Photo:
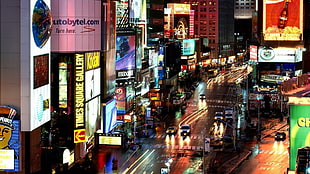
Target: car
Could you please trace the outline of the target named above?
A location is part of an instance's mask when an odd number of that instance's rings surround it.
[[[215,112],[214,120],[223,120],[224,118],[223,112]]]
[[[166,131],[166,134],[171,135],[175,135],[177,131],[177,128],[174,126],[169,126]]]
[[[275,136],[275,140],[278,141],[284,141],[286,138],[286,133],[284,132],[276,132]]]
[[[206,99],[206,95],[204,94],[200,94],[200,99]]]
[[[233,113],[234,113],[232,108],[226,108],[224,112],[226,121],[228,119],[232,120],[233,118]]]
[[[191,133],[191,129],[189,124],[183,124],[182,126],[181,124],[180,131],[180,135],[183,136],[190,136]]]

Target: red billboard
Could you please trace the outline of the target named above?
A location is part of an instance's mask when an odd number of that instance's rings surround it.
[[[263,13],[263,28],[264,40],[268,41],[298,41],[302,40],[303,20],[303,1],[299,0],[264,0],[263,3],[264,10]]]

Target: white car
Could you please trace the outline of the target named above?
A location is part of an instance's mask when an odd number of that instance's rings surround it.
[[[234,113],[232,108],[226,108],[224,114],[225,112],[225,119],[233,119],[233,117]]]

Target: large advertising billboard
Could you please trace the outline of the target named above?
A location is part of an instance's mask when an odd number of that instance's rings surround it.
[[[104,132],[102,133],[108,133],[116,126],[117,118],[117,111],[115,103],[116,103],[116,100],[114,98],[104,103],[103,104],[103,113],[104,119],[103,126],[104,126],[103,130]]]
[[[125,17],[127,12],[128,12],[128,5],[129,5],[127,0],[119,0],[121,1],[116,1],[117,5],[116,3],[116,24],[119,28],[120,27],[124,25],[128,26],[125,24],[128,22],[128,18]]]
[[[101,49],[101,1],[95,0],[85,0],[81,1],[71,0],[52,0],[53,18],[53,22],[52,39],[53,37],[52,51],[57,52],[67,52],[90,51],[95,51]]]
[[[127,35],[129,36],[124,35],[120,35],[116,37],[116,62],[115,66],[116,66],[115,70],[126,70],[135,69],[135,61],[136,57],[135,53],[136,49],[135,47],[136,43],[136,39],[135,35]]]
[[[296,161],[298,148],[304,147],[306,146],[310,146],[310,107],[309,102],[308,104],[302,105],[298,105],[294,104],[290,105],[290,154],[289,159],[290,157],[289,164],[289,169],[294,171],[296,166]]]
[[[30,20],[29,18],[30,36],[30,56],[24,55],[25,60],[22,60],[24,65],[21,69],[21,75],[22,83],[23,87],[21,93],[22,96],[21,109],[22,107],[21,114],[24,117],[21,117],[21,131],[31,131],[42,125],[50,120],[50,74],[50,38],[52,27],[52,17],[50,7],[50,0],[41,1],[37,1],[33,0],[30,3]]]
[[[263,0],[263,28],[264,40],[269,41],[298,41],[302,40],[303,22],[303,0]]]
[[[128,1],[129,5],[129,15],[130,23],[137,23],[141,24],[146,22],[146,0],[130,0]]]
[[[17,111],[13,108],[8,106],[2,105],[0,107],[0,131],[1,136],[0,145],[0,170],[6,172],[16,172],[20,171],[20,145],[21,147],[20,138],[20,120],[17,119]]]
[[[280,62],[293,63],[298,62],[302,60],[302,49],[296,48],[259,48],[258,55],[258,61],[261,62]]]
[[[195,54],[195,50],[196,44],[195,39],[184,39],[182,42],[182,55],[187,55],[185,56],[193,55]]]
[[[117,113],[120,114],[125,114],[126,112],[126,91],[125,87],[116,87],[115,95],[116,97],[116,101]]]
[[[100,95],[101,74],[100,61],[100,52],[87,52],[89,53],[85,53],[85,100],[87,101],[99,95]]]
[[[174,30],[174,32],[175,36],[179,39],[184,39],[188,36],[190,31],[189,30],[193,28],[190,25],[190,14],[193,18],[193,14],[191,14],[191,5],[190,4],[176,3],[168,3],[167,6],[168,9],[170,9],[168,13],[169,15],[170,13],[170,18],[166,21],[170,27],[168,27]],[[192,22],[193,25],[193,19],[191,22]]]
[[[89,140],[94,134],[97,130],[101,128],[101,119],[100,102],[100,98],[99,96],[95,98],[94,98],[86,103],[85,104],[85,115],[86,133],[86,139]]]

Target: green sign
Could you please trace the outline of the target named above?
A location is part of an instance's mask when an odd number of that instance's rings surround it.
[[[310,105],[290,105],[290,167],[289,165],[290,170],[295,170],[296,165],[296,161],[298,148],[304,147],[306,146],[310,146]]]

